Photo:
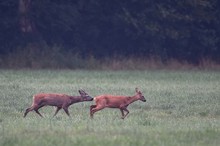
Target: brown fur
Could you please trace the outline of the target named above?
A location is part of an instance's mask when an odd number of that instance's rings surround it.
[[[129,113],[128,108],[127,110],[128,105],[138,100],[140,100],[144,102],[146,102],[146,100],[140,91],[136,88],[136,94],[133,96],[121,96],[105,95],[101,95],[94,98],[96,105],[91,105],[90,108],[90,117],[93,118],[94,113],[107,107],[110,108],[116,108],[120,109],[122,116],[121,118],[124,119]],[[126,114],[124,114],[124,111],[126,111]]]
[[[67,115],[70,116],[68,109],[69,106],[75,103],[80,102],[87,101],[91,101],[94,99],[91,97],[86,93],[83,90],[79,90],[80,96],[70,96],[65,94],[49,93],[40,93],[33,96],[33,102],[31,107],[27,108],[24,114],[24,116],[25,118],[28,113],[29,112],[34,110],[39,116],[43,117],[39,112],[38,110],[42,107],[45,106],[53,106],[57,107],[56,111],[54,115],[55,116],[61,108],[63,108]]]

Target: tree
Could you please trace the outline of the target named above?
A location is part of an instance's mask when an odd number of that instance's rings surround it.
[[[21,48],[30,43],[37,44],[42,44],[50,47],[54,45],[62,46],[64,52],[70,51],[84,56],[91,55],[99,58],[117,56],[137,56],[146,57],[155,56],[159,57],[164,61],[174,59],[188,61],[192,63],[197,63],[204,58],[212,59],[220,62],[220,28],[218,27],[220,23],[220,5],[218,0],[188,0],[182,1],[174,0],[170,1],[156,0],[114,0],[110,1],[96,0],[97,1],[89,0],[63,0],[0,0],[0,54],[9,54],[13,49]]]

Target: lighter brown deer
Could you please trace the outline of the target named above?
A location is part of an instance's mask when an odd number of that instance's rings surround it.
[[[134,96],[121,96],[105,95],[101,95],[94,98],[96,105],[91,105],[90,108],[90,117],[93,118],[94,113],[103,109],[107,107],[108,108],[116,108],[120,109],[122,116],[121,118],[123,119],[129,114],[129,110],[127,109],[128,105],[129,105],[134,102],[138,100],[140,100],[144,102],[146,102],[146,100],[144,96],[142,95],[141,91],[137,90],[139,89],[137,88],[135,89],[136,93]],[[124,110],[127,113],[125,114],[124,115]]]
[[[49,93],[40,93],[33,96],[33,102],[31,107],[27,108],[24,114],[24,117],[26,117],[26,116],[29,112],[34,110],[39,116],[43,117],[38,110],[43,107],[46,106],[55,106],[56,108],[55,114],[52,116],[55,116],[62,107],[63,109],[68,116],[70,116],[68,109],[69,106],[75,103],[87,101],[92,101],[93,99],[92,97],[88,95],[85,91],[81,90],[79,90],[80,96],[70,96],[65,94]]]

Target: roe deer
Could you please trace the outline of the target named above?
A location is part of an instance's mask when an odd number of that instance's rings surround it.
[[[144,102],[146,102],[146,100],[142,94],[141,91],[137,90],[139,89],[137,88],[134,90],[136,91],[136,95],[132,96],[121,96],[105,95],[101,95],[94,98],[96,105],[91,105],[90,108],[90,117],[93,118],[94,113],[107,107],[110,108],[116,108],[120,109],[122,116],[121,118],[124,119],[129,113],[128,108],[127,110],[128,105],[138,100],[140,100]],[[126,111],[126,114],[124,114],[124,111]]]
[[[54,113],[53,118],[58,112],[61,108],[63,108],[67,115],[70,116],[68,109],[69,106],[75,103],[79,102],[88,101],[92,101],[93,99],[92,97],[88,95],[85,91],[81,90],[79,90],[80,96],[70,96],[65,94],[47,93],[40,93],[33,96],[33,102],[31,107],[27,108],[24,114],[24,116],[25,118],[28,113],[29,112],[34,110],[39,116],[44,117],[39,113],[38,109],[39,109],[44,106],[53,106],[57,107],[56,110],[55,115]]]

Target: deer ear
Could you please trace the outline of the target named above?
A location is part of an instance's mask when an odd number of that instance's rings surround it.
[[[79,91],[79,93],[82,95],[86,95],[85,90],[84,92],[81,88]]]
[[[139,91],[137,87],[135,89],[136,93],[140,92]]]
[[[78,90],[79,94],[82,94],[82,90],[80,90],[82,89]]]

